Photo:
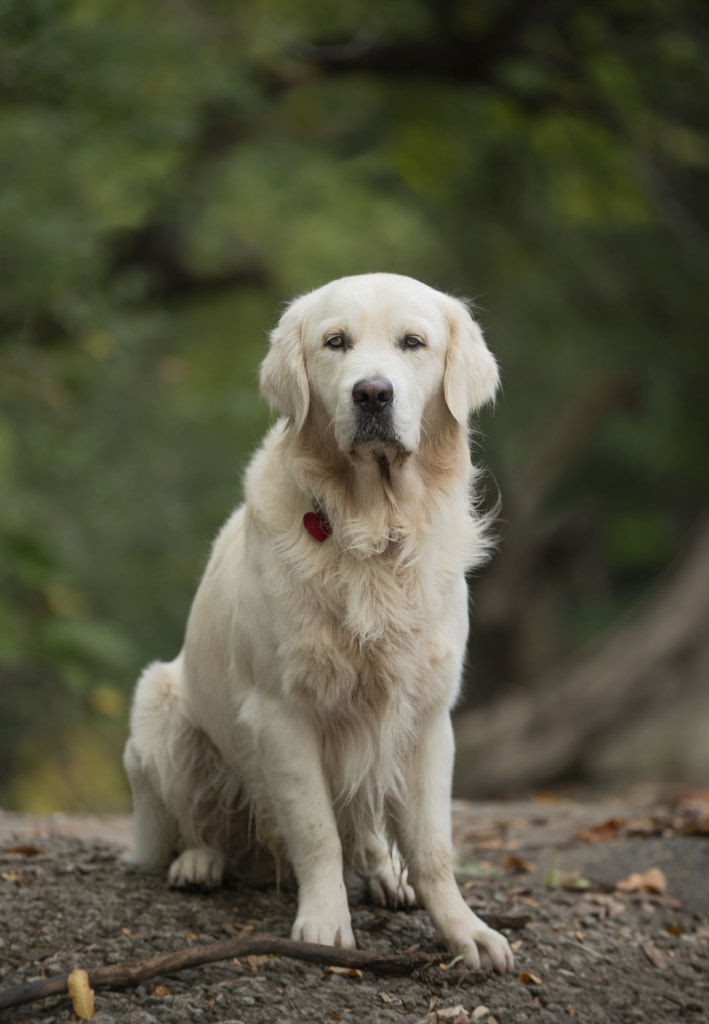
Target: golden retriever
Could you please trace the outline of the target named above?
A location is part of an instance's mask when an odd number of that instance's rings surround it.
[[[229,519],[217,539],[189,617],[184,648],[174,662],[149,665],[138,683],[124,760],[134,796],[133,860],[149,867],[170,863],[169,884],[219,886],[226,867],[254,880],[268,859],[279,874],[290,869],[298,885],[298,909],[291,936],[316,943],[354,947],[347,891],[361,884],[379,904],[424,905],[444,943],[471,968],[490,961],[501,973],[512,968],[510,945],[469,910],[454,879],[451,851],[450,791],[454,746],[449,713],[458,693],[469,628],[465,572],[487,557],[485,522],[475,512],[467,425],[470,412],[493,398],[498,382],[497,366],[465,304],[407,277],[381,273],[342,278],[293,301],[280,319],[261,369],[261,391],[283,417],[273,426],[246,472],[245,503]]]

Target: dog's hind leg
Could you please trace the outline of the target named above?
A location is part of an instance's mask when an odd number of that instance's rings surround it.
[[[225,812],[231,809],[229,800],[225,797],[227,771],[217,752],[205,735],[191,720],[182,693],[181,676],[182,664],[180,658],[169,664],[155,662],[144,671],[136,689],[131,724],[131,735],[125,748],[124,763],[132,788],[134,805],[132,861],[151,868],[166,866],[173,858],[168,875],[169,885],[177,887],[193,885],[215,887],[221,884],[225,863],[226,837],[221,823]]]
[[[124,756],[124,764],[131,786],[133,798],[132,847],[127,859],[132,862],[154,870],[166,866],[174,852],[177,844],[177,823],[166,807],[156,788],[150,772],[142,763],[133,741],[129,740],[126,746]]]
[[[226,859],[221,852],[201,844],[199,838],[194,835],[190,815],[186,814],[182,821],[168,810],[158,790],[158,786],[150,767],[142,764],[134,742],[129,739],[124,754],[124,765],[132,787],[134,809],[132,848],[127,860],[153,870],[163,868],[169,864],[168,883],[174,887],[194,886],[216,887],[221,884]],[[183,851],[171,861],[179,849]]]

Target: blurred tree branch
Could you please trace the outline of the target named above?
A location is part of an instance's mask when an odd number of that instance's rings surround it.
[[[140,297],[167,303],[185,300],[196,296],[207,297],[211,294],[240,287],[264,286],[268,279],[266,268],[257,261],[252,264],[225,270],[219,273],[198,273],[190,269],[184,257],[185,248],[178,215],[173,219],[156,220],[144,224],[134,231],[125,233],[114,240],[111,273],[117,275],[130,271],[138,270],[145,276],[147,283]]]
[[[440,31],[434,38],[379,41],[362,37],[345,44],[325,45],[300,44],[294,51],[295,55],[329,74],[342,74],[356,72],[372,72],[386,78],[428,78],[446,81],[488,84],[497,81],[500,64],[509,59],[531,53],[524,35],[528,27],[573,6],[573,0],[541,0],[535,3],[530,0],[513,0],[504,5],[496,5],[490,12],[490,22],[475,35],[458,27],[460,7],[448,5],[444,17],[436,16]]]

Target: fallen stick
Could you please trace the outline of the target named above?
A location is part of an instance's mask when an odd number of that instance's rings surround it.
[[[278,955],[322,965],[364,970],[383,976],[407,975],[419,968],[441,962],[442,954],[418,952],[398,953],[382,953],[325,946],[269,936],[249,935],[137,961],[131,961],[87,970],[90,988],[119,988],[134,985],[161,974],[169,974],[223,960],[254,955]],[[17,985],[0,992],[0,1011],[48,997],[67,993],[68,975]],[[496,927],[521,928],[529,919],[529,915],[489,915],[488,922]]]

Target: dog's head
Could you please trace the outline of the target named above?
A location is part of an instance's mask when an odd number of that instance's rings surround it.
[[[291,302],[271,336],[271,347],[261,369],[261,389],[272,406],[290,418],[296,430],[302,430],[312,409],[322,409],[340,452],[409,453],[416,450],[426,429],[426,415],[433,402],[445,408],[463,426],[472,411],[493,398],[498,384],[497,364],[485,344],[480,329],[463,303],[410,278],[384,273],[342,278]]]

